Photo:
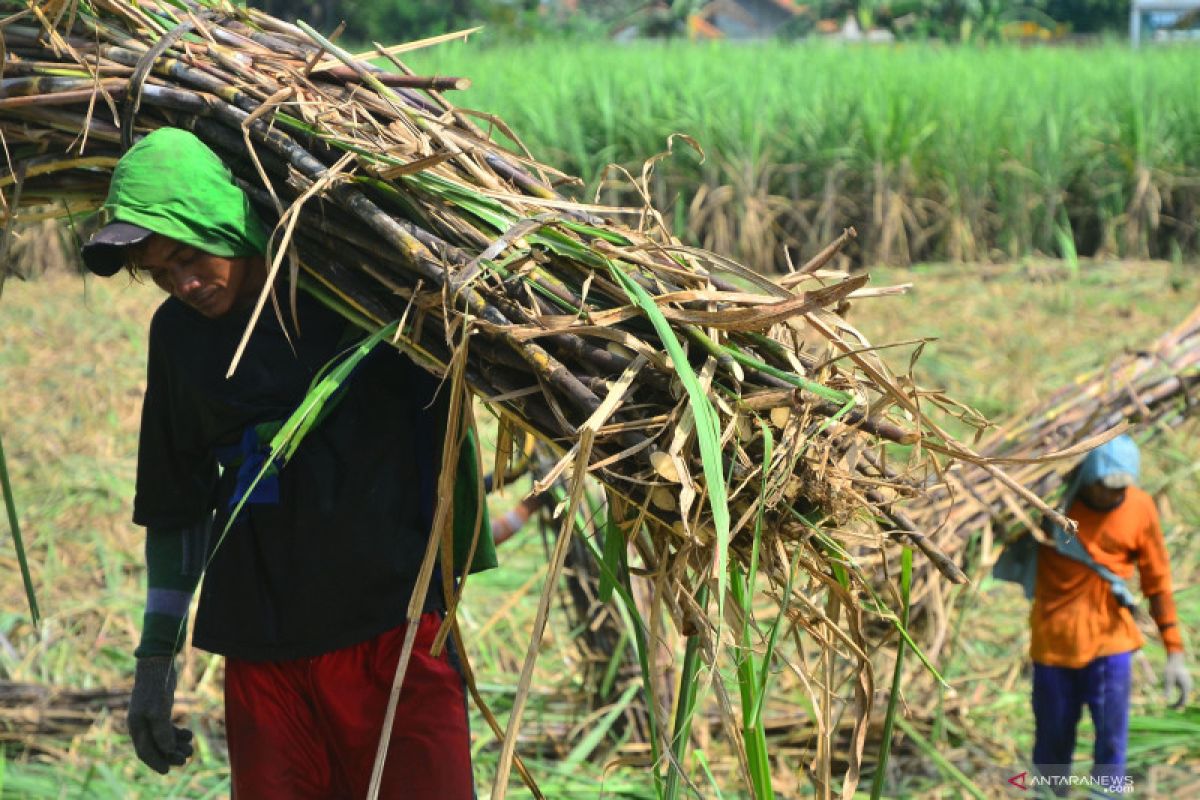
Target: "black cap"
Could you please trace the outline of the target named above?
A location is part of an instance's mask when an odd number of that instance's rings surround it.
[[[141,243],[154,232],[132,223],[116,221],[105,226],[94,235],[80,250],[85,266],[93,273],[102,277],[109,277],[120,271],[126,262],[126,248]]]

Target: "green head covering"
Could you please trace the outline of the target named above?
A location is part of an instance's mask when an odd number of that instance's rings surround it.
[[[156,233],[217,256],[232,258],[265,253],[267,241],[266,232],[244,192],[233,182],[231,173],[216,154],[191,132],[175,128],[161,128],[144,137],[121,158],[114,171],[103,211],[108,222],[82,249],[83,260],[90,271],[103,277],[117,273],[126,261],[125,249]]]

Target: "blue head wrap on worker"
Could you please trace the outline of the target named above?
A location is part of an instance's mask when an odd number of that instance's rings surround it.
[[[1140,468],[1140,455],[1137,445],[1129,435],[1120,435],[1091,451],[1077,469],[1060,506],[1063,511],[1068,510],[1082,488],[1092,483],[1101,482],[1106,488],[1119,489],[1137,484]]]

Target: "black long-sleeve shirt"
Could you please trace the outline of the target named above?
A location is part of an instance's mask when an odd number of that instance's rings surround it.
[[[233,378],[224,377],[248,319],[247,311],[209,320],[173,298],[162,303],[151,324],[148,377],[139,447],[134,521],[153,530],[179,530],[216,511],[210,547],[215,547],[203,585],[194,632],[195,645],[209,651],[247,659],[287,659],[315,655],[362,641],[402,623],[429,532],[446,410],[436,379],[390,347],[380,347],[360,364],[342,396],[278,474],[278,501],[248,502],[222,539],[240,469],[228,454],[246,450],[247,428],[286,419],[297,407],[320,370],[354,339],[343,319],[303,293],[299,300],[300,330],[284,329],[270,310],[261,317]],[[427,609],[441,606],[437,585],[428,592]],[[223,450],[227,469],[219,469],[217,454]]]

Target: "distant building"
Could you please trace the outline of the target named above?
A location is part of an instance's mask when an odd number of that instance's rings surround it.
[[[822,29],[818,26],[818,31],[822,33],[824,39],[848,42],[863,42],[879,44],[892,43],[896,38],[891,31],[881,28],[872,28],[866,31],[862,29],[856,17],[848,13],[844,22],[840,27]]]
[[[782,27],[796,18],[809,13],[808,6],[788,0],[715,0],[706,4],[689,18],[689,32],[694,38],[711,39],[733,39],[742,40],[768,38],[777,34]]]
[[[1132,0],[1130,15],[1130,37],[1133,45],[1137,46],[1144,42],[1187,41],[1200,42],[1200,0]]]

